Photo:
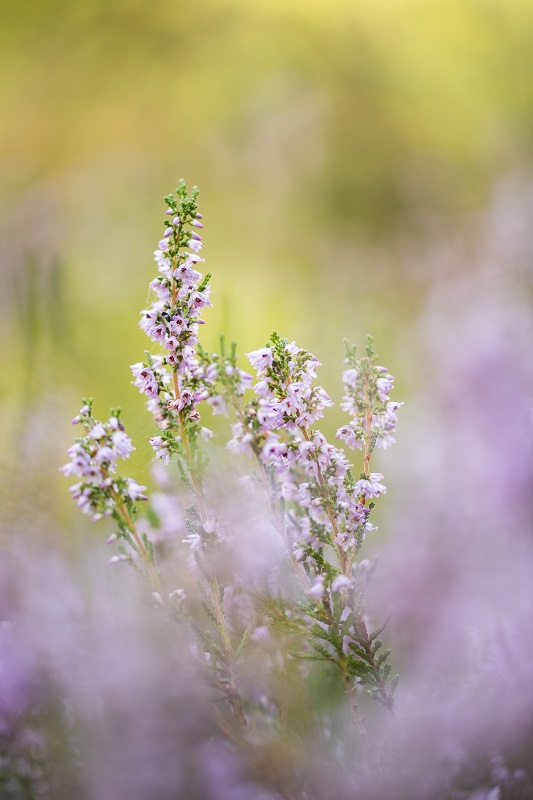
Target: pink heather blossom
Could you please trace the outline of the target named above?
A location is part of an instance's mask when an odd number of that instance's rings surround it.
[[[174,271],[173,276],[176,280],[180,280],[185,288],[191,288],[198,283],[202,276],[199,272],[193,269],[191,265],[191,257],[189,257],[187,261],[178,266]]]
[[[355,489],[359,495],[368,498],[376,497],[386,492],[386,487],[379,482],[383,477],[383,475],[379,473],[371,473],[367,478],[363,478],[355,483]]]
[[[136,386],[149,397],[154,398],[158,398],[159,391],[158,382],[151,367],[146,366],[142,362],[130,366],[135,379],[133,383]]]
[[[362,449],[363,445],[362,439],[358,438],[357,433],[352,423],[350,423],[343,426],[337,430],[336,437],[338,439],[344,440],[351,449]]]
[[[275,438],[271,436],[263,448],[261,455],[262,458],[265,463],[279,463],[286,455],[287,451],[287,447],[285,443],[279,442],[277,437]]]
[[[381,401],[385,402],[389,399],[388,394],[391,390],[393,386],[394,380],[389,376],[386,378],[378,378],[376,381],[376,387],[378,391],[378,395]]]

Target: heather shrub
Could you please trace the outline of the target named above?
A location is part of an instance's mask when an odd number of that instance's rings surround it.
[[[105,561],[102,547],[86,544],[76,565],[48,550],[30,561],[14,549],[4,569],[1,598],[0,669],[6,690],[0,704],[0,786],[6,797],[171,798],[439,798],[530,798],[526,753],[532,740],[527,640],[522,638],[531,610],[531,547],[523,532],[531,516],[527,496],[531,439],[524,435],[530,378],[501,343],[463,354],[461,390],[444,385],[428,416],[428,399],[422,396],[407,426],[431,485],[406,464],[394,467],[403,498],[388,519],[390,544],[379,566],[364,553],[370,538],[378,537],[374,511],[387,489],[374,464],[389,458],[401,402],[391,398],[395,379],[380,362],[369,335],[362,350],[345,341],[342,408],[346,418],[331,444],[318,427],[334,400],[316,380],[320,363],[314,355],[274,331],[263,346],[242,356],[222,338],[218,352],[208,352],[200,340],[205,311],[211,306],[210,273],[202,274],[202,221],[195,187],[190,193],[183,182],[167,197],[163,236],[154,252],[158,272],[150,284],[153,301],[141,314],[140,325],[152,344],[131,370],[153,422],[153,491],[121,471],[134,448],[118,406],[101,420],[88,398],[72,421],[79,434],[61,471],[75,481],[69,490],[79,509],[103,529],[112,553]],[[500,403],[467,404],[492,372],[516,414],[500,414]],[[434,423],[453,402],[470,412],[453,431]],[[490,436],[510,458],[502,472],[495,471],[483,449]],[[516,530],[513,563],[501,570],[509,546],[501,531],[511,524]],[[212,414],[228,418],[225,437],[208,429]],[[484,516],[483,492],[490,492],[490,512]],[[453,472],[445,454],[454,447]],[[490,552],[480,567],[475,554]]]

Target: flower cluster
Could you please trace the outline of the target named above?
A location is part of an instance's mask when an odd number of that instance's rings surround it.
[[[290,343],[273,333],[270,346],[246,354],[257,373],[258,380],[253,391],[263,399],[263,415],[270,429],[285,429],[291,432],[311,425],[322,416],[325,408],[334,404],[321,386],[313,386],[313,380],[316,376],[316,368],[321,364],[313,355],[298,347],[294,342]]]
[[[354,418],[337,430],[336,438],[344,440],[351,449],[365,449],[365,453],[375,446],[386,449],[395,443],[394,435],[396,428],[396,412],[402,404],[390,400],[389,394],[394,384],[394,379],[385,367],[376,364],[377,358],[373,348],[371,337],[368,337],[365,357],[357,360],[355,348],[347,344],[345,361],[349,368],[343,372],[343,381],[345,393],[341,407]]]
[[[256,454],[266,466],[276,466],[279,471],[284,471],[289,463],[289,455],[286,443],[281,440],[280,431],[296,435],[322,416],[325,408],[332,405],[332,401],[322,387],[312,385],[319,362],[313,355],[298,347],[295,342],[289,343],[273,332],[269,345],[246,355],[256,371],[258,380],[253,389],[256,397],[239,410],[239,420],[232,425],[233,438],[228,444],[229,449],[235,452],[246,452]],[[238,408],[237,397],[233,396],[233,405]]]
[[[90,516],[94,521],[113,515],[118,504],[129,506],[136,501],[147,499],[144,493],[146,487],[140,485],[133,479],[116,476],[116,467],[119,458],[126,459],[134,449],[130,438],[125,432],[118,411],[113,413],[107,422],[96,421],[92,416],[92,401],[84,401],[84,405],[77,416],[72,420],[72,424],[81,424],[85,430],[85,436],[77,439],[68,452],[70,461],[60,469],[66,477],[72,475],[82,479],[70,488],[70,492],[82,511]]]
[[[145,361],[131,366],[135,384],[148,398],[147,406],[163,433],[150,439],[157,456],[166,462],[177,448],[176,443],[182,439],[181,427],[187,424],[192,426],[190,434],[193,438],[201,429],[194,427],[200,418],[196,405],[209,397],[207,388],[213,380],[197,357],[198,333],[203,309],[210,305],[209,273],[205,277],[195,267],[204,260],[199,254],[203,241],[195,229],[203,228],[196,202],[198,190],[194,187],[189,198],[184,182],[180,182],[175,197],[171,194],[165,198],[168,219],[164,222],[165,229],[154,255],[159,275],[149,284],[155,295],[152,305],[141,312],[140,326],[154,343],[162,348],[163,354],[152,355],[147,352]]]
[[[291,520],[296,533],[296,553],[303,552],[302,545],[328,543],[345,551],[360,547],[366,533],[375,528],[369,520],[371,505],[367,503],[386,491],[381,474],[368,472],[368,461],[358,481],[354,479],[351,466],[342,450],[328,443],[323,434],[311,427],[332,402],[322,387],[313,385],[319,361],[311,354],[273,333],[268,346],[247,354],[259,380],[254,387],[256,398],[244,406],[232,427],[233,438],[229,443],[230,449],[254,453],[275,478],[277,491],[292,511]],[[373,446],[371,439],[385,426],[385,415],[391,416],[400,405],[384,399],[385,384],[373,386],[369,376],[374,374],[365,362],[364,367],[354,368],[344,378],[348,382],[358,374],[362,376],[357,385],[359,405],[349,407],[356,417],[371,408],[370,424],[372,428],[369,434],[362,428],[363,443],[367,440],[368,456]],[[389,391],[394,379],[387,374]],[[365,405],[364,396],[369,396],[371,405]],[[346,350],[353,357],[354,347]]]

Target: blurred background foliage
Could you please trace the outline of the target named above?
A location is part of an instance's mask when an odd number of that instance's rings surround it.
[[[205,343],[215,348],[219,333],[238,340],[240,353],[262,345],[272,328],[316,353],[325,365],[321,381],[339,399],[343,336],[362,344],[367,331],[373,332],[381,359],[397,377],[398,397],[412,396],[425,380],[426,351],[420,320],[436,309],[453,317],[454,299],[448,288],[474,272],[522,298],[530,296],[531,169],[533,156],[533,4],[528,0],[214,0],[152,2],[141,0],[31,0],[22,4],[8,0],[0,6],[0,80],[1,226],[0,323],[3,353],[0,384],[3,448],[3,506],[31,527],[47,507],[51,519],[70,520],[64,482],[56,472],[74,432],[67,426],[83,395],[94,395],[97,415],[119,402],[137,447],[138,479],[150,479],[142,462],[151,425],[131,381],[128,365],[141,359],[147,341],[136,325],[154,269],[151,255],[160,235],[164,195],[175,188],[179,176],[201,187],[200,206],[204,215],[206,268],[213,270],[213,309],[206,314]],[[19,505],[30,481],[35,490],[33,502]],[[400,441],[400,458],[407,458],[413,446]],[[339,420],[330,414],[330,434]]]

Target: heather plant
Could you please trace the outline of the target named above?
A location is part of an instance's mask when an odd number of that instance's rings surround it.
[[[316,357],[274,332],[264,346],[247,354],[251,374],[242,369],[235,344],[209,353],[198,340],[210,287],[200,271],[201,242],[196,196],[180,184],[176,196],[168,198],[164,235],[155,254],[158,267],[151,306],[141,313],[141,326],[153,341],[142,362],[133,366],[133,382],[144,395],[153,418],[150,492],[120,467],[134,451],[119,408],[100,420],[88,398],[73,421],[78,435],[62,472],[75,480],[70,493],[80,509],[106,533],[103,537],[69,536],[69,558],[41,531],[38,543],[16,523],[0,527],[5,542],[0,567],[0,798],[155,800],[352,800],[531,800],[532,695],[530,622],[533,606],[531,571],[531,406],[533,373],[516,342],[532,329],[526,309],[490,296],[477,285],[453,285],[441,320],[433,308],[422,324],[424,345],[430,352],[419,397],[412,398],[403,416],[404,438],[413,443],[408,461],[393,449],[398,403],[390,399],[393,379],[378,361],[370,338],[361,352],[346,343],[341,407],[346,416],[331,444],[319,429],[333,402],[319,383]],[[385,484],[374,463],[381,448],[395,477],[394,531],[379,569],[366,558]],[[390,672],[384,639],[403,675],[399,692]],[[220,417],[217,437],[209,429],[212,412]],[[112,551],[105,569],[106,536]],[[394,609],[393,623],[387,628],[387,609]]]
[[[149,501],[144,485],[117,474],[118,459],[127,459],[134,447],[115,408],[106,422],[94,418],[92,400],[86,400],[74,421],[85,432],[71,448],[63,473],[78,479],[70,490],[79,507],[95,521],[108,517],[116,524],[108,542],[118,544],[110,563],[129,562],[142,574],[156,604],[188,633],[192,656],[212,686],[214,707],[221,731],[265,775],[266,752],[305,728],[305,734],[323,742],[332,759],[356,757],[361,780],[378,781],[385,767],[367,730],[361,702],[365,691],[392,715],[398,675],[391,680],[390,652],[380,638],[390,620],[373,625],[366,612],[365,593],[374,565],[359,556],[366,536],[376,530],[371,518],[376,502],[386,491],[382,474],[371,470],[373,452],[393,445],[399,403],[389,398],[395,379],[380,365],[370,336],[362,355],[346,341],[343,408],[349,420],[337,430],[336,439],[359,454],[356,466],[349,461],[343,448],[330,443],[316,425],[334,401],[317,382],[318,359],[274,331],[264,347],[246,354],[257,379],[239,367],[235,344],[228,350],[222,338],[220,352],[209,354],[198,340],[203,312],[210,304],[210,274],[200,273],[203,224],[194,187],[189,194],[181,181],[175,195],[168,195],[164,233],[155,252],[157,275],[150,284],[154,300],[141,314],[140,326],[154,344],[141,362],[132,365],[133,383],[145,395],[156,429],[149,442],[170,477],[173,469],[189,496],[175,513],[183,525],[181,541],[162,547],[164,522],[154,506],[143,516],[139,509]],[[240,535],[224,517],[208,487],[210,466],[203,443],[214,435],[202,422],[202,403],[210,406],[213,414],[233,415],[228,451],[249,456],[249,471],[231,488],[250,498],[258,487],[283,550],[277,565],[253,577],[231,569]],[[270,781],[282,797],[308,796],[297,760],[285,768],[285,778]],[[194,578],[186,587],[170,585],[176,574],[172,562],[183,557],[183,545],[189,548],[190,571]],[[336,731],[333,718],[342,715],[338,704],[346,705],[355,733]],[[293,701],[279,693],[282,680],[298,683],[302,696]],[[183,490],[168,488],[157,494],[159,504],[176,502]],[[334,690],[330,705],[316,701],[316,695],[333,681]],[[250,664],[256,671],[255,683],[249,675]],[[346,741],[354,751],[347,755]]]

